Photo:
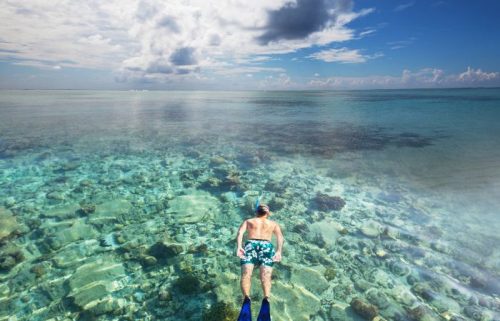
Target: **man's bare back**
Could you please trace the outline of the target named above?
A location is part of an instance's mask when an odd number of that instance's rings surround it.
[[[257,239],[266,240],[270,241],[272,237],[274,231],[277,227],[277,223],[274,222],[266,218],[261,218],[257,217],[246,220],[247,228],[247,234],[249,239]]]

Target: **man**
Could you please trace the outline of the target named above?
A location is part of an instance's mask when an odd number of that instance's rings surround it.
[[[254,266],[259,266],[260,270],[260,278],[264,296],[262,308],[258,320],[268,320],[260,317],[262,313],[267,313],[269,316],[269,304],[268,300],[271,293],[271,279],[273,263],[281,261],[283,243],[284,239],[279,225],[268,218],[271,214],[268,206],[264,204],[259,204],[256,209],[256,217],[244,221],[240,226],[237,237],[237,255],[241,260],[241,288],[244,298],[245,298],[239,320],[247,320],[241,316],[245,314],[246,318],[250,311],[250,298],[251,278]],[[277,248],[276,252],[271,241],[273,233],[277,239]],[[247,232],[248,238],[243,248],[242,246],[243,234]],[[245,308],[249,311],[244,312]],[[263,309],[268,309],[264,312]]]

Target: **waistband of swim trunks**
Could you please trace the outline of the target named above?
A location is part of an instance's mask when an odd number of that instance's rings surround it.
[[[270,242],[270,240],[264,239],[249,239],[246,241],[255,241],[266,242]]]

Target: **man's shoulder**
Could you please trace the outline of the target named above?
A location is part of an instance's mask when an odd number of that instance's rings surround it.
[[[279,225],[276,221],[270,220],[269,221],[273,226],[274,227],[279,226]]]
[[[252,223],[255,222],[255,218],[248,218],[250,219],[246,219],[244,222],[248,223]]]

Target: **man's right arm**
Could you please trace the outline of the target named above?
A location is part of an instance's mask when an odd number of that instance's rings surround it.
[[[243,236],[245,232],[247,229],[247,220],[245,220],[240,226],[237,236],[237,250],[236,255],[240,257],[241,257],[244,255],[244,251],[242,247]]]

